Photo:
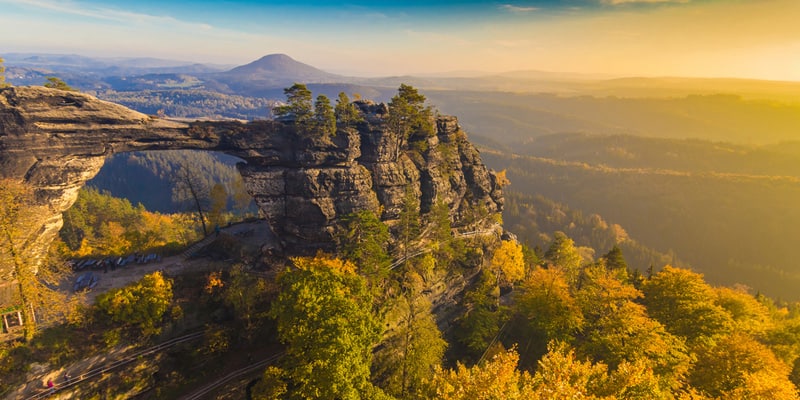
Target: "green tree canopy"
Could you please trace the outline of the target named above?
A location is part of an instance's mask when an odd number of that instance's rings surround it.
[[[327,96],[323,95],[319,95],[316,99],[314,112],[315,130],[317,134],[327,137],[334,136],[336,133],[336,119],[334,111]]]
[[[277,299],[273,302],[270,314],[277,322],[278,337],[286,344],[286,354],[282,361],[290,399],[359,399],[363,393],[369,393],[375,391],[369,380],[372,348],[380,338],[380,325],[371,313],[372,298],[363,278],[355,273],[355,266],[348,262],[319,255],[314,258],[297,258],[293,260],[297,268],[280,273],[277,282],[281,290]]]
[[[337,99],[335,109],[335,116],[338,123],[345,127],[351,126],[363,120],[363,118],[358,109],[350,100],[344,92],[340,92]]]
[[[436,366],[440,365],[447,344],[440,333],[431,310],[431,302],[416,290],[409,288],[398,298],[387,316],[387,322],[398,322],[388,332],[375,354],[375,364],[376,378],[387,392],[399,398],[416,398],[422,395],[424,383],[430,380]]]
[[[388,228],[378,217],[374,212],[365,209],[348,215],[342,218],[341,230],[337,236],[341,253],[344,258],[352,262],[359,268],[359,272],[367,277],[372,285],[385,276],[390,260],[386,247],[390,238]]]
[[[421,94],[413,87],[405,84],[401,84],[398,90],[398,94],[392,98],[388,105],[389,109],[388,120],[389,126],[398,134],[401,144],[414,135],[420,135],[424,137],[435,134],[435,127],[433,123],[432,110],[429,106],[425,106],[425,97]]]
[[[312,103],[312,94],[305,84],[295,83],[291,87],[283,89],[287,99],[287,104],[275,108],[274,112],[277,117],[282,118],[290,117],[294,119],[294,124],[299,127],[308,127],[313,118],[314,111]]]
[[[628,267],[627,263],[619,246],[615,244],[609,252],[602,257],[606,262],[606,266],[608,269],[615,270],[627,271]]]

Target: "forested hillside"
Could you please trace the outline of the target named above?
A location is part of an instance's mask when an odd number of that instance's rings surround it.
[[[168,151],[121,153],[109,158],[99,172],[87,185],[129,200],[133,204],[142,204],[148,210],[166,213],[181,212],[191,210],[191,205],[184,204],[186,199],[176,188],[180,189],[179,183],[187,178],[196,183],[205,203],[209,201],[210,192],[215,185],[220,184],[224,187],[226,196],[226,210],[242,215],[255,212],[255,207],[245,190],[243,181],[235,166],[239,159],[219,153],[185,150]]]
[[[800,223],[800,210],[796,206],[800,200],[799,177],[792,173],[798,164],[796,156],[787,155],[772,157],[767,149],[751,149],[732,152],[735,146],[693,141],[671,145],[656,141],[647,146],[648,152],[642,152],[641,147],[620,145],[621,140],[586,137],[572,148],[580,149],[583,144],[587,150],[572,159],[608,160],[608,164],[568,160],[576,153],[569,150],[549,152],[545,145],[538,151],[558,159],[490,151],[483,151],[485,162],[496,168],[507,168],[513,190],[524,193],[536,193],[588,214],[598,214],[625,227],[628,233],[646,246],[661,252],[675,251],[678,257],[706,275],[710,281],[720,284],[743,284],[761,292],[788,299],[797,300],[796,286],[800,283],[800,271],[795,263],[796,237],[795,227]],[[684,150],[671,157],[670,151],[676,148],[691,149],[691,153]],[[766,174],[746,173],[749,168]],[[627,139],[635,143],[643,139]]]
[[[506,201],[503,216],[505,228],[514,233],[520,241],[536,251],[541,256],[552,241],[557,232],[563,232],[574,240],[584,260],[593,260],[610,251],[616,246],[625,254],[627,265],[631,270],[641,273],[659,269],[665,265],[680,267],[689,267],[673,252],[661,253],[645,246],[629,235],[622,225],[606,221],[598,214],[588,215],[540,195],[530,195],[514,191],[513,185],[504,192]]]

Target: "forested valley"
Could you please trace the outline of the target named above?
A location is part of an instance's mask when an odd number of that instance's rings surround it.
[[[262,250],[242,236],[209,231],[205,225],[225,226],[243,216],[229,212],[229,201],[241,211],[250,200],[236,194],[237,180],[228,180],[230,168],[211,173],[219,158],[199,155],[195,174],[182,174],[173,162],[194,154],[136,154],[113,160],[134,171],[170,169],[174,187],[203,180],[190,177],[219,174],[222,180],[206,185],[209,203],[180,213],[160,213],[94,188],[83,188],[52,251],[55,258],[106,257],[144,251],[178,252],[202,236],[212,238],[215,256],[192,259],[192,273],[172,274],[157,270],[130,284],[101,293],[75,294],[95,299],[58,309],[65,324],[46,327],[23,342],[8,342],[0,348],[0,393],[11,391],[30,371],[31,362],[48,363],[63,372],[90,354],[112,354],[134,344],[156,344],[186,331],[196,332],[193,340],[121,369],[81,393],[87,398],[119,397],[172,398],[247,365],[258,365],[259,377],[236,386],[253,398],[511,399],[595,398],[600,399],[796,399],[800,375],[800,303],[741,285],[724,286],[706,281],[703,264],[686,261],[695,253],[648,246],[669,231],[658,229],[681,214],[699,219],[697,213],[721,213],[708,233],[732,232],[747,220],[732,219],[725,209],[699,200],[717,193],[735,193],[730,205],[775,201],[775,210],[791,210],[792,178],[748,175],[715,167],[701,173],[649,168],[650,164],[606,165],[522,155],[487,149],[481,154],[489,164],[507,166],[495,176],[507,192],[503,226],[516,236],[493,231],[454,235],[448,207],[442,202],[423,212],[413,192],[407,191],[397,223],[389,226],[370,211],[353,212],[337,228],[338,253],[289,258],[271,257],[269,268],[257,266],[249,255]],[[335,108],[326,97],[312,102],[310,90],[299,84],[286,89],[288,101],[276,114],[293,116],[299,134],[331,137],[359,117],[344,93]],[[389,120],[408,132],[406,151],[410,158],[420,159],[433,128],[430,124],[433,111],[415,89],[404,84],[388,106]],[[4,204],[13,206],[25,190],[2,184]],[[611,193],[631,201],[588,213]],[[6,206],[0,216],[9,227],[21,217]],[[659,195],[669,213],[659,214],[648,208]],[[736,240],[723,241],[729,251],[751,251]],[[471,220],[487,219],[485,211],[475,206]],[[766,201],[758,194],[774,190],[782,195]],[[609,149],[621,159],[635,159],[619,149]],[[749,284],[748,275],[738,275],[734,283]],[[158,173],[146,187],[157,187]],[[678,147],[696,142],[673,142]],[[711,241],[696,239],[707,248]]]
[[[536,250],[516,243],[475,238],[451,239],[448,225],[432,211],[429,215],[408,215],[409,220],[442,221],[435,232],[414,232],[413,242],[435,244],[431,252],[388,270],[387,228],[371,213],[354,214],[343,233],[343,253],[288,260],[293,267],[274,274],[253,273],[252,266],[215,261],[201,262],[203,273],[173,276],[154,273],[137,282],[99,295],[94,305],[75,312],[69,324],[45,331],[28,345],[3,346],[3,376],[15,376],[32,358],[59,364],[133,340],[154,340],[185,325],[204,325],[202,342],[138,366],[148,372],[126,370],[108,382],[118,390],[155,383],[154,397],[165,398],[214,375],[247,353],[282,352],[279,362],[267,368],[253,390],[253,398],[338,397],[471,399],[502,393],[504,398],[549,398],[580,395],[595,398],[795,398],[800,347],[800,304],[779,302],[741,287],[712,287],[695,271],[671,266],[643,271],[632,265],[663,260],[668,257],[636,246],[619,226],[609,225],[596,216],[584,217],[554,202],[510,196],[510,218],[532,219],[543,232],[561,225],[577,238],[599,247],[579,246],[561,230],[548,234],[525,231],[546,245]],[[154,245],[186,233],[178,216],[161,216],[88,188],[68,217],[87,221],[64,226],[65,246],[71,230],[97,231],[83,240],[80,249],[95,249],[98,254],[116,254],[143,244],[135,239],[147,236]],[[457,315],[439,316],[430,297],[452,281],[472,282],[459,302]],[[131,218],[124,231],[113,231],[118,219]],[[531,205],[558,218],[535,217]],[[218,365],[200,371],[191,365]],[[97,230],[91,226],[106,219]]]

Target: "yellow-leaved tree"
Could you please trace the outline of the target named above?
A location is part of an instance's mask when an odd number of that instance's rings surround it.
[[[96,300],[96,306],[101,313],[107,315],[112,321],[123,324],[124,326],[138,328],[143,335],[148,336],[158,334],[161,330],[161,323],[170,306],[173,296],[171,280],[163,276],[162,272],[155,272],[145,276],[139,281],[121,288],[113,289],[98,296]]]
[[[525,277],[525,263],[521,245],[515,241],[511,240],[503,240],[499,248],[494,253],[490,263],[490,268],[495,275],[499,284],[511,285]]]

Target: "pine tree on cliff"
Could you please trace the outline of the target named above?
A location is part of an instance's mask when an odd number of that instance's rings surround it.
[[[284,93],[287,97],[287,105],[279,106],[273,110],[277,118],[292,118],[296,127],[298,127],[298,131],[305,131],[309,126],[312,121],[314,113],[312,101],[312,93],[304,84],[296,83],[290,87],[284,89]]]
[[[390,127],[398,136],[399,145],[401,146],[408,141],[410,137],[416,135],[429,136],[435,134],[435,127],[433,123],[432,110],[430,106],[425,106],[426,97],[418,93],[417,89],[402,83],[398,90],[398,94],[394,96],[388,104],[389,112],[387,121]]]
[[[47,77],[47,82],[43,85],[44,87],[56,89],[68,91],[78,91],[73,88],[61,79],[57,77],[53,76]]]
[[[345,127],[353,125],[363,120],[357,108],[350,100],[344,92],[340,92],[335,107],[335,116],[338,123]]]
[[[336,120],[334,112],[329,99],[323,95],[319,95],[316,99],[314,117],[315,127],[315,131],[322,136],[327,137],[334,136],[336,133]]]

